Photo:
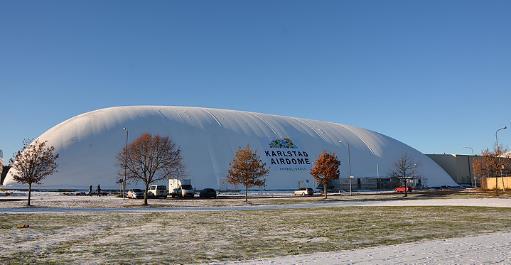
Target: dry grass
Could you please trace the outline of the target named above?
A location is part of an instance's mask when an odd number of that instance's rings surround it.
[[[503,209],[476,207],[340,207],[288,210],[208,212],[158,213],[107,213],[19,214],[0,214],[0,264],[33,263],[117,263],[162,264],[215,262],[338,250],[416,241],[426,239],[454,237],[499,231],[511,231],[511,209]],[[29,228],[16,228],[21,224],[28,224]]]

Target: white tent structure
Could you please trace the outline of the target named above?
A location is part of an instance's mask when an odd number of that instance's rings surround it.
[[[356,177],[378,177],[388,176],[394,167],[394,163],[405,154],[417,163],[417,173],[424,178],[423,184],[431,187],[438,186],[453,186],[457,185],[448,174],[433,161],[422,153],[394,139],[372,131],[336,123],[240,111],[194,107],[156,106],[127,106],[102,109],[78,115],[59,124],[42,134],[38,139],[45,140],[55,147],[60,156],[58,162],[58,172],[46,178],[37,188],[74,188],[83,189],[100,184],[104,188],[118,188],[119,167],[115,157],[125,145],[126,131],[122,128],[127,128],[130,142],[145,132],[169,137],[182,149],[187,178],[191,178],[193,185],[197,188],[212,187],[218,189],[232,188],[224,180],[234,153],[239,147],[249,145],[256,150],[261,158],[270,167],[270,173],[266,179],[266,189],[295,189],[299,183],[313,183],[313,179],[309,172],[314,161],[321,151],[336,152],[341,161],[341,178],[347,178],[350,174]],[[15,183],[9,174],[3,184],[9,186]]]

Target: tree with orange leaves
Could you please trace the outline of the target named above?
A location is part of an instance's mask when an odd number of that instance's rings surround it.
[[[29,140],[25,140],[22,149],[18,151],[10,161],[12,168],[13,179],[19,183],[28,184],[29,188],[27,205],[31,207],[31,200],[32,184],[40,184],[43,179],[48,176],[54,174],[57,170],[57,165],[56,161],[59,156],[55,151],[55,147],[48,145],[48,141],[42,141],[37,139],[31,143]]]
[[[248,188],[255,186],[262,186],[266,183],[264,178],[269,172],[269,170],[256,153],[248,144],[245,148],[239,148],[236,152],[233,160],[230,164],[227,177],[227,182],[235,185],[239,184],[243,184],[245,188],[245,202],[248,202]]]
[[[483,177],[495,177],[495,184],[498,188],[498,177],[505,173],[509,173],[511,169],[511,160],[507,149],[499,145],[492,151],[488,149],[488,148],[482,151],[481,155],[474,159],[472,163],[472,168],[475,175],[480,178]],[[498,196],[498,190],[496,187],[496,193]]]
[[[339,178],[340,174],[340,162],[334,152],[331,154],[325,151],[320,154],[318,158],[315,162],[313,167],[311,170],[311,174],[318,183],[323,185],[325,200],[327,197],[327,188],[329,181]]]

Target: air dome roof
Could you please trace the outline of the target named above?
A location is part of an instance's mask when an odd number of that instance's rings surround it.
[[[100,185],[105,188],[118,188],[116,181],[119,177],[119,167],[115,157],[123,148],[125,141],[125,132],[123,128],[128,128],[130,141],[146,132],[169,137],[182,148],[187,177],[192,179],[195,188],[226,188],[225,178],[229,164],[237,148],[250,144],[270,167],[270,174],[267,178],[266,189],[295,189],[301,180],[312,184],[312,178],[309,173],[311,165],[321,151],[336,152],[341,161],[341,178],[346,178],[350,173],[356,177],[381,177],[389,175],[398,159],[405,154],[416,161],[418,174],[424,178],[425,186],[453,186],[457,185],[447,173],[429,158],[413,148],[392,138],[366,129],[330,122],[241,111],[195,107],[159,106],[124,106],[101,109],[75,116],[53,127],[37,138],[41,140],[46,140],[55,147],[60,156],[58,162],[58,172],[46,178],[39,187],[58,188],[86,188],[90,185]],[[300,151],[306,154],[310,164],[288,164],[286,159],[299,159],[292,154],[286,157],[288,151]],[[272,146],[271,142],[289,138],[295,147]],[[7,175],[4,185],[14,185],[12,175]],[[280,151],[281,155],[272,156],[271,151]]]

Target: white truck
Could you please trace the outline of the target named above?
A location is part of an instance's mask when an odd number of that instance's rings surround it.
[[[177,197],[194,197],[195,192],[193,188],[191,183],[191,179],[169,179],[169,195],[174,198]]]

